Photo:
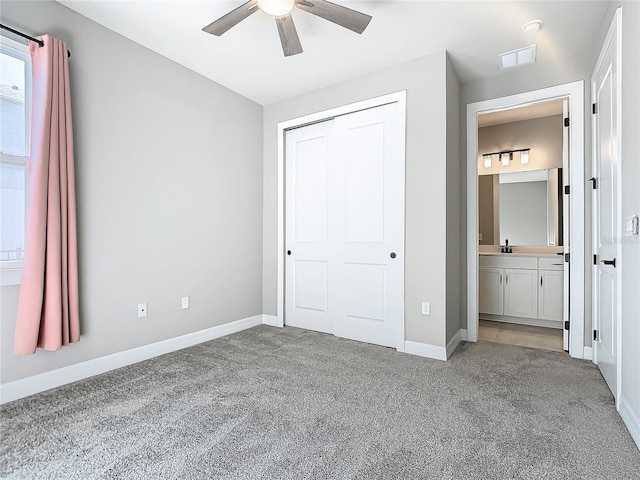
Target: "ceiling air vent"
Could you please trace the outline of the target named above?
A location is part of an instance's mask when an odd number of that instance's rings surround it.
[[[536,44],[524,48],[504,53],[499,55],[501,67],[501,69],[505,69],[531,63],[535,63],[536,55]]]

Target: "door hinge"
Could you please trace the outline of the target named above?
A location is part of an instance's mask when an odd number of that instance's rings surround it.
[[[569,117],[565,117],[567,118],[564,118],[564,125],[565,127],[569,127],[570,125],[570,121]]]
[[[594,177],[592,177],[587,181],[592,182],[592,189],[597,189],[597,179]]]
[[[593,333],[593,340],[595,341],[599,341],[599,334],[598,330],[595,330],[594,328]]]
[[[564,256],[564,261],[568,263],[570,262],[570,253],[565,253]]]
[[[593,265],[597,265],[597,254],[593,254]]]
[[[597,112],[597,105],[598,104],[594,103],[592,105],[592,114],[596,114]]]
[[[570,330],[570,321],[565,321],[564,324],[564,329],[568,331]]]
[[[565,195],[569,195],[570,193],[570,185],[565,185],[564,188],[564,193]]]

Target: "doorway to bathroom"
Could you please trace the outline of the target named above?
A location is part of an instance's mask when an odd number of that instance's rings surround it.
[[[468,110],[468,266],[468,336],[471,341],[479,340],[568,352],[575,357],[584,358],[584,222],[584,201],[570,201],[584,198],[583,175],[583,83],[575,83],[469,105]]]
[[[564,328],[566,279],[568,280],[568,266],[564,260],[564,239],[569,219],[564,207],[563,174],[568,171],[568,144],[564,119],[568,117],[568,99],[561,98],[494,112],[481,113],[478,117],[478,177],[479,321],[478,340],[559,351],[568,350],[568,330]]]

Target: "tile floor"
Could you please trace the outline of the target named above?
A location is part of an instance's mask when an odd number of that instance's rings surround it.
[[[505,344],[556,351],[563,351],[563,332],[559,329],[523,325],[492,321],[480,320],[478,339],[484,341]]]

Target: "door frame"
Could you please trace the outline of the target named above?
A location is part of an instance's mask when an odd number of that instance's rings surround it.
[[[298,117],[278,123],[277,128],[277,208],[278,212],[277,223],[277,295],[276,316],[267,323],[273,326],[284,327],[285,321],[284,287],[285,271],[285,194],[284,188],[285,180],[285,131],[321,122],[352,113],[385,105],[397,103],[398,107],[398,128],[400,155],[404,159],[403,166],[406,162],[406,90],[396,92]],[[403,294],[402,311],[402,321],[398,327],[397,338],[397,350],[403,352],[405,337],[405,319],[404,298]],[[403,244],[405,226],[403,223]],[[404,281],[402,287],[404,293]]]
[[[616,118],[617,164],[616,173],[618,177],[618,188],[616,200],[618,205],[617,214],[618,238],[623,239],[622,224],[622,190],[621,186],[622,176],[622,68],[622,7],[618,7],[611,22],[607,35],[603,43],[590,81],[591,89],[591,103],[596,104],[595,72],[601,67],[607,50],[611,44],[615,42],[615,54],[614,59],[617,69],[616,88],[617,94],[614,100],[616,108]],[[618,241],[616,247],[616,325],[616,392],[614,392],[616,407],[619,408],[621,394],[622,372],[622,274],[623,267],[622,254],[622,242]],[[597,272],[597,265],[592,265],[592,298],[591,307],[593,323],[593,329],[600,330],[599,317],[597,313],[598,302],[596,278]],[[597,143],[596,116],[591,114],[592,128],[592,173],[595,178],[597,156]],[[597,238],[596,221],[598,212],[596,208],[596,195],[592,195],[592,243],[594,253],[597,245]],[[597,365],[597,348],[596,341],[592,339],[593,361]]]
[[[570,203],[570,215],[571,261],[569,265],[570,277],[570,357],[591,359],[591,347],[584,347],[585,313],[585,294],[584,290],[585,268],[585,210],[584,206],[585,190],[584,172],[585,168],[584,147],[584,80],[574,82],[469,104],[467,106],[467,335],[468,341],[476,342],[478,337],[479,316],[478,305],[478,270],[479,266],[478,253],[478,114],[503,110],[556,99],[569,98],[569,115],[571,123],[569,134],[569,155],[570,175],[569,182],[572,198],[579,200]]]

